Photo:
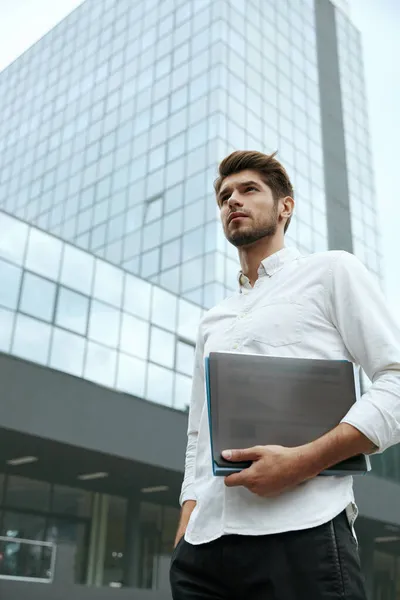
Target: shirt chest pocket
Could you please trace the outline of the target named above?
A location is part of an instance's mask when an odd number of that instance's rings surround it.
[[[282,300],[278,302],[271,302],[254,308],[250,335],[252,340],[274,347],[284,346],[301,343],[303,336],[302,306],[298,301]]]

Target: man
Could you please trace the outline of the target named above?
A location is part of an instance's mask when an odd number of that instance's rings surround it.
[[[253,152],[235,152],[221,162],[215,188],[224,234],[238,249],[241,267],[238,292],[207,312],[199,327],[189,419],[185,474],[181,496],[182,513],[171,563],[171,585],[174,600],[325,600],[330,599],[365,600],[365,595],[353,526],[357,514],[350,477],[316,477],[320,472],[340,461],[361,453],[383,452],[386,448],[400,441],[400,333],[387,312],[384,301],[365,268],[354,256],[340,250],[302,257],[296,250],[284,247],[284,236],[294,210],[293,190],[286,171],[274,156]],[[229,351],[291,357],[351,360],[363,368],[374,383],[335,429],[319,439],[302,447],[261,446],[244,450],[227,449],[224,457],[231,461],[251,460],[251,467],[222,479],[212,475],[209,431],[204,389],[204,357],[211,351]]]

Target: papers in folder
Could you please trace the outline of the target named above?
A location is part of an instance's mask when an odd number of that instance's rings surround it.
[[[213,475],[226,475],[247,468],[251,463],[234,463],[224,460],[221,455],[223,450],[248,448],[257,445],[277,445],[292,447],[303,445],[320,437],[337,426],[359,396],[358,376],[352,363],[344,360],[322,360],[272,357],[262,355],[212,352],[205,360],[206,385],[209,416]],[[342,475],[363,474],[370,470],[369,456],[359,455],[338,464],[323,472],[324,475]]]

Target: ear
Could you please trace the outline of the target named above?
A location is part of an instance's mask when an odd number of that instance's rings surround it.
[[[293,198],[289,196],[287,196],[280,199],[280,218],[284,219],[288,220],[287,219],[291,217],[294,211],[295,203]]]

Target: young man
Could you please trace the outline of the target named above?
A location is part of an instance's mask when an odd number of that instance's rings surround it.
[[[241,267],[238,292],[208,312],[199,326],[189,420],[185,473],[181,496],[182,513],[171,563],[171,585],[174,600],[326,600],[331,599],[366,600],[353,526],[357,511],[354,501],[351,477],[316,477],[325,468],[359,453],[380,452],[400,441],[400,333],[387,311],[383,299],[363,265],[352,255],[339,250],[302,257],[296,250],[284,247],[284,235],[294,210],[293,189],[285,169],[274,157],[255,152],[235,152],[222,161],[215,187],[224,232],[228,240],[238,248]],[[225,478],[212,476],[209,431],[204,389],[204,357],[211,351],[229,351],[291,357],[351,360],[363,368],[374,384],[335,429],[316,441],[301,447],[261,446],[244,450],[227,449],[226,459],[254,461],[249,468]]]

